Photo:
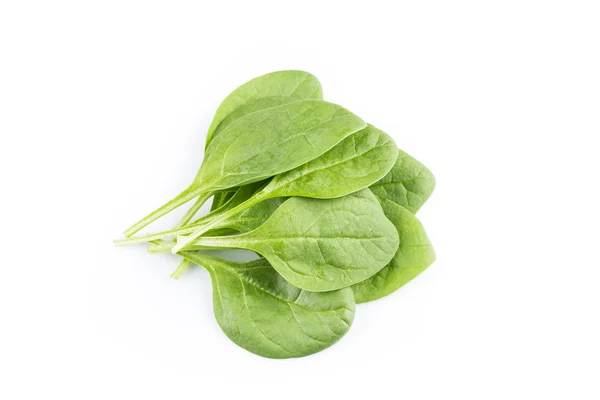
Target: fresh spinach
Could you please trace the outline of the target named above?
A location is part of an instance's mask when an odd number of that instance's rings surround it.
[[[220,229],[227,228],[232,229],[238,232],[245,233],[257,228],[264,223],[287,198],[281,197],[276,197],[261,202],[247,209],[240,212],[233,217],[224,221],[220,226]]]
[[[293,196],[298,196],[314,198],[331,198],[343,196],[365,188],[379,180],[392,168],[397,156],[397,149],[393,140],[381,130],[369,125],[368,127],[350,136],[321,156],[299,167],[276,176],[261,190],[245,202],[221,214],[208,218],[204,224],[196,224],[196,230],[190,236],[178,242],[174,249],[175,252],[185,248],[186,243],[195,239],[208,230],[217,227],[240,212],[270,198]]]
[[[304,100],[255,112],[239,118],[225,128],[211,143],[206,151],[204,160],[193,183],[179,195],[136,223],[125,231],[125,236],[129,237],[155,220],[190,200],[200,196],[210,197],[214,192],[262,180],[297,167],[323,154],[349,135],[362,129],[367,125],[360,118],[338,105],[316,100]]]
[[[213,199],[210,210],[211,212],[216,210],[222,206],[236,193],[239,188],[236,187],[231,190],[224,191],[215,193],[213,197]],[[185,224],[181,225],[184,226]]]
[[[430,196],[435,187],[435,179],[431,171],[418,161],[400,149],[398,157],[394,165],[387,175],[370,187],[374,194],[381,198],[390,200],[402,206],[415,214]]]
[[[361,303],[372,301],[392,293],[417,276],[435,261],[435,253],[432,246],[422,225],[415,215],[406,209],[389,200],[381,199],[382,208],[386,216],[395,226],[399,235],[400,244],[396,253],[388,265],[369,278],[352,286],[356,302]]]
[[[196,246],[209,247],[240,248],[254,251],[266,258],[271,264],[288,282],[302,289],[318,292],[338,289],[352,285],[368,278],[384,267],[394,255],[398,247],[398,234],[394,226],[385,216],[376,198],[367,188],[359,192],[336,199],[313,199],[298,197],[290,198],[277,208],[270,218],[256,229],[239,235],[220,237],[199,237],[190,244],[189,248]]]
[[[183,227],[176,227],[172,229],[164,231],[146,235],[123,239],[115,240],[115,244],[119,245],[149,242],[155,240],[162,239],[184,234],[193,233],[197,228],[203,224],[211,221],[220,215],[246,201],[261,188],[265,186],[267,182],[260,181],[239,187],[237,191],[231,196],[227,202],[217,209]],[[225,228],[225,225],[232,226],[237,224],[237,214],[222,224],[223,226],[215,229]],[[248,210],[251,214],[254,207],[250,207]],[[163,248],[162,244],[160,247]]]
[[[227,96],[219,106],[208,130],[206,142],[207,148],[219,126],[225,119],[239,108],[263,98],[276,97],[291,97],[301,99],[311,99],[322,100],[322,88],[320,83],[314,75],[303,71],[291,70],[286,70],[266,74],[251,80],[240,86]]]
[[[225,118],[218,126],[214,132],[213,137],[217,135],[226,127],[234,121],[248,114],[262,110],[282,105],[300,100],[298,97],[280,97],[269,97],[259,98],[239,107]],[[217,192],[213,197],[213,203],[211,206],[211,212],[224,204],[228,196],[236,190]],[[181,222],[180,226],[184,226],[186,224]],[[207,146],[209,142],[207,139]]]
[[[320,351],[332,345],[347,333],[353,321],[355,312],[355,302],[350,288],[327,292],[316,293],[296,288],[283,279],[269,264],[264,258],[242,264],[227,261],[195,252],[181,252],[184,258],[207,269],[212,279],[214,313],[218,323],[225,334],[235,343],[246,350],[264,357],[275,358],[303,357]]]
[[[428,199],[435,187],[435,180],[428,168],[398,148],[389,136],[338,105],[322,101],[322,87],[313,75],[302,71],[279,71],[256,78],[238,87],[220,105],[208,130],[204,159],[192,184],[179,195],[126,230],[125,239],[117,240],[117,244],[148,242],[150,253],[171,252],[184,257],[170,277],[177,279],[193,264],[201,265],[209,272],[213,286],[214,312],[220,327],[232,341],[255,354],[272,358],[302,357],[328,348],[347,332],[354,318],[355,304],[377,300],[399,289],[435,261],[435,253],[422,225],[414,215]],[[194,198],[194,202],[174,229],[147,235],[132,236],[156,219]],[[248,248],[263,257],[247,263],[237,263],[206,255],[199,251]],[[210,212],[198,218],[194,217],[206,201],[212,197]]]
[[[312,99],[310,98],[286,97],[280,96],[275,97],[265,97],[248,103],[238,108],[230,114],[222,121],[214,132],[212,140],[228,126],[233,122],[238,119],[249,114],[267,109],[302,100]],[[323,100],[319,98],[311,98],[314,100]]]

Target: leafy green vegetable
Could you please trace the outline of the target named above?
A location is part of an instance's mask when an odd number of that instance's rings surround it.
[[[215,191],[258,181],[295,168],[321,155],[351,134],[364,128],[366,124],[358,117],[338,105],[316,100],[304,100],[255,112],[237,119],[226,127],[211,143],[206,152],[204,161],[196,178],[196,182],[203,185],[205,191]]]
[[[368,127],[350,136],[321,156],[299,167],[274,177],[267,186],[245,202],[217,216],[207,218],[206,223],[202,224],[196,224],[197,228],[191,236],[180,243],[174,248],[175,253],[185,247],[186,243],[198,237],[208,230],[217,227],[240,212],[267,199],[279,197],[296,196],[315,198],[331,198],[343,196],[365,188],[381,179],[392,167],[397,156],[397,147],[391,138],[381,130],[369,125]]]
[[[260,190],[265,187],[268,181],[259,181],[239,187],[227,197],[221,206],[202,217],[197,219],[190,224],[189,226],[200,225],[215,218],[217,216],[243,203],[249,199]]]
[[[357,304],[375,300],[390,294],[398,289],[418,275],[435,261],[435,253],[423,227],[417,218],[408,210],[389,200],[382,199],[381,204],[386,217],[394,224],[399,234],[400,244],[396,253],[388,265],[371,277],[352,286]]]
[[[211,276],[213,291],[214,314],[223,332],[235,343],[246,350],[264,357],[275,358],[303,357],[325,349],[339,340],[349,329],[353,321],[356,306],[350,288],[321,293],[314,293],[299,289],[286,282],[269,264],[264,258],[244,264],[240,264],[193,252],[181,252],[184,258],[207,269]]]
[[[352,285],[368,278],[380,270],[391,260],[399,245],[397,232],[394,226],[385,216],[376,198],[367,188],[351,195],[334,199],[314,199],[295,197],[286,200],[272,215],[267,221],[254,230],[240,235],[221,237],[201,237],[192,242],[190,249],[194,246],[250,249],[260,254],[290,283],[302,289],[318,292],[338,289]]]
[[[238,188],[232,188],[232,190],[218,192],[214,194],[213,199],[210,210],[211,212],[216,210],[222,206],[237,192]]]
[[[233,217],[220,224],[220,228],[227,228],[235,230],[235,231],[244,233],[255,229],[264,223],[287,198],[278,197],[274,198],[268,199],[240,212]]]
[[[230,114],[222,121],[214,132],[213,139],[222,131],[234,121],[246,115],[259,111],[306,99],[306,100],[311,98],[307,98],[287,97],[279,96],[277,97],[266,97],[251,102],[238,108]],[[323,100],[319,98],[312,98],[315,100]]]
[[[229,115],[233,113],[239,108],[263,98],[274,97],[292,97],[300,99],[311,99],[322,100],[322,89],[320,84],[316,77],[309,73],[302,71],[288,70],[270,73],[253,79],[240,86],[227,96],[219,106],[208,130],[206,142],[207,148],[212,140],[215,132],[219,126]]]
[[[204,160],[193,184],[179,195],[135,224],[125,231],[125,236],[129,237],[158,218],[197,196],[210,196],[216,191],[259,181],[297,167],[321,155],[351,134],[364,128],[366,124],[358,117],[341,107],[334,104],[316,100],[304,100],[247,114],[228,125],[211,143],[206,151]]]
[[[373,301],[396,291],[434,262],[435,253],[422,225],[414,215],[429,197],[435,186],[435,179],[426,167],[398,148],[389,136],[340,106],[323,101],[321,85],[313,75],[302,71],[279,71],[256,78],[238,87],[220,105],[208,130],[204,159],[192,184],[176,197],[126,230],[124,239],[116,240],[117,245],[148,242],[150,253],[171,252],[184,258],[170,277],[177,279],[194,263],[208,269],[213,286],[214,312],[219,325],[232,341],[255,354],[273,358],[302,357],[328,348],[347,332],[353,320],[356,303]],[[147,235],[131,236],[158,218],[195,198],[195,202],[172,229]],[[264,257],[248,263],[237,263],[206,255],[198,251],[247,248]],[[211,209],[206,215],[195,217],[206,201],[212,197]]]
[[[161,239],[172,237],[183,234],[192,233],[200,226],[205,223],[211,221],[218,216],[251,198],[255,192],[267,183],[261,181],[239,187],[238,189],[227,202],[217,209],[187,225],[186,226],[156,233],[124,239],[114,240],[117,245],[140,243]],[[237,215],[224,222],[217,230],[221,230],[226,226],[236,226],[238,217]],[[251,207],[248,214],[241,215],[240,218],[249,218],[255,212],[251,210],[255,207]],[[261,213],[261,208],[255,208],[256,212]],[[163,248],[164,244],[159,247]]]
[[[214,133],[213,137],[217,135],[232,122],[248,114],[258,111],[297,101],[300,100],[296,97],[264,97],[239,107],[225,118],[218,126]],[[213,197],[213,203],[211,207],[211,212],[223,205],[227,198],[233,192],[224,191],[215,194]],[[182,224],[179,226],[183,226],[186,224]],[[207,146],[209,142],[207,139]]]
[[[403,151],[399,150],[398,157],[394,166],[385,177],[370,187],[374,194],[381,198],[390,200],[402,206],[415,214],[425,202],[429,198],[435,187],[435,179],[433,175],[425,166]]]

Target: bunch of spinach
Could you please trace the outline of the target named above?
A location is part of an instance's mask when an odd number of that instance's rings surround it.
[[[176,197],[131,226],[117,244],[149,243],[148,252],[172,252],[183,259],[171,276],[178,279],[193,263],[204,267],[211,275],[215,316],[224,333],[238,345],[258,355],[273,358],[301,357],[323,350],[339,340],[349,329],[354,317],[355,304],[376,300],[397,290],[433,263],[435,254],[423,227],[414,214],[430,196],[435,186],[433,175],[426,167],[398,148],[391,137],[340,106],[322,100],[322,86],[313,75],[302,71],[278,71],[253,79],[234,90],[220,105],[208,130],[203,161],[194,181]],[[187,202],[196,200],[172,230],[133,236],[149,224]],[[207,255],[207,251],[216,249],[248,249],[259,255],[258,259],[243,264]],[[205,216],[194,217],[210,197],[213,203]]]

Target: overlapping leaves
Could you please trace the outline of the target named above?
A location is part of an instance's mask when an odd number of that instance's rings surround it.
[[[255,354],[273,358],[301,357],[321,351],[338,341],[348,330],[354,318],[355,304],[375,300],[394,292],[423,271],[435,260],[435,254],[423,227],[414,214],[431,195],[436,183],[430,171],[415,159],[397,148],[391,137],[338,105],[323,101],[321,85],[313,75],[302,71],[280,71],[256,78],[237,88],[221,103],[208,130],[204,158],[195,180],[182,193],[129,228],[118,244],[150,242],[150,252],[173,252],[184,259],[172,276],[177,278],[193,263],[209,270],[213,286],[214,314],[221,328],[233,342]],[[133,236],[140,230],[162,216],[194,198],[194,203],[175,227],[169,231]],[[239,248],[255,251],[261,258],[245,263],[236,263],[204,254],[208,249]],[[193,219],[204,203],[213,197],[210,213]]]

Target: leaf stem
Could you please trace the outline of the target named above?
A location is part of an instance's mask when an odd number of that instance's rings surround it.
[[[172,253],[176,254],[180,251],[189,247],[187,245],[208,231],[215,228],[232,217],[245,210],[246,210],[270,197],[269,192],[262,191],[233,208],[218,215],[217,215],[208,222],[204,224],[194,225],[195,230],[188,236],[177,236],[177,244],[172,248]]]
[[[129,237],[164,215],[196,197],[205,193],[204,188],[192,185],[182,192],[177,196],[149,214],[128,228],[124,233],[125,237]]]
[[[150,253],[166,253],[171,252],[173,247],[177,243],[173,242],[168,242],[164,241],[160,242],[156,241],[157,242],[153,242],[153,245],[148,247],[147,251]],[[194,243],[190,246],[192,250],[222,250],[223,246],[216,246],[203,245]]]
[[[171,278],[175,279],[179,279],[185,271],[189,268],[191,263],[188,259],[184,258],[178,266],[173,272],[170,276]]]
[[[195,223],[180,228],[163,231],[146,235],[132,237],[114,240],[115,245],[119,246],[130,245],[139,243],[159,241],[162,239],[193,233],[197,228]],[[236,231],[226,228],[211,231],[211,236],[222,236],[234,233]],[[213,219],[207,219],[207,221],[211,221]],[[210,217],[210,214],[206,215]],[[162,246],[162,243],[158,244]]]
[[[200,194],[196,201],[190,208],[182,218],[174,227],[174,229],[186,226],[191,220],[201,207],[205,204],[207,200],[211,197],[212,193],[208,192]]]

